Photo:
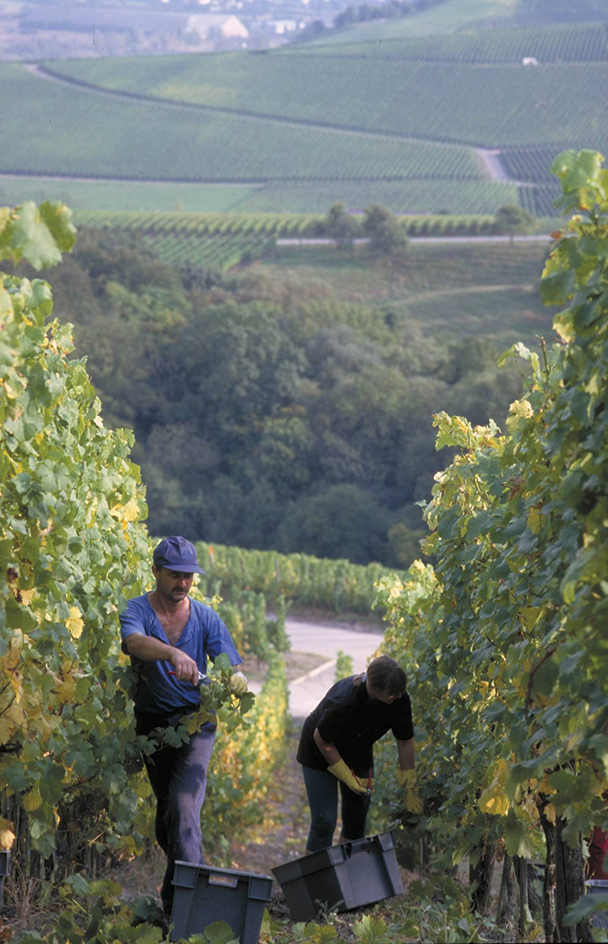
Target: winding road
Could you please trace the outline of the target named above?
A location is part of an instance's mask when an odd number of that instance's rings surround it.
[[[320,665],[289,683],[289,696],[290,714],[295,719],[303,719],[310,713],[335,681],[335,670],[338,653],[341,651],[352,657],[354,673],[364,671],[369,660],[381,644],[383,638],[381,629],[373,630],[367,626],[363,629],[343,627],[335,623],[320,623],[289,616],[286,620],[286,631],[291,643],[291,652],[313,654],[325,659]],[[261,684],[251,682],[250,687],[253,692],[259,692]]]

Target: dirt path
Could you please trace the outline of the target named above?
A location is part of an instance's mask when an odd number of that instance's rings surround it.
[[[232,868],[270,874],[273,867],[304,855],[309,826],[308,811],[301,767],[295,759],[300,732],[300,723],[292,723],[286,746],[285,759],[275,775],[267,802],[268,816],[246,836],[236,837],[231,846]]]
[[[534,292],[536,291],[536,286],[528,284],[501,284],[499,285],[485,285],[448,289],[434,290],[426,292],[418,293],[407,296],[407,302],[414,302],[422,299],[426,300],[435,298],[446,297],[450,297],[456,295],[479,294],[516,290]]]

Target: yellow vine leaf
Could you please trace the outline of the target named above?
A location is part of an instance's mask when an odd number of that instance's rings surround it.
[[[537,607],[527,606],[522,608],[519,612],[520,617],[525,628],[529,631],[536,625],[543,610],[543,607]]]
[[[148,798],[152,794],[152,789],[147,778],[145,779],[140,779],[137,784],[135,791],[138,797],[142,799]]]
[[[138,517],[139,513],[139,506],[137,500],[133,497],[127,504],[124,508],[123,517],[124,522],[129,522],[136,521]]]
[[[10,683],[13,689],[15,700],[18,704],[20,702],[23,691],[21,683],[21,675],[13,670],[6,673]]]
[[[56,689],[58,699],[61,704],[72,702],[74,698],[76,683],[76,681],[73,675],[70,674],[65,677],[60,685]]]
[[[527,519],[527,525],[530,531],[534,534],[538,534],[541,530],[542,520],[541,514],[539,509],[535,507],[532,507],[529,512]]]
[[[15,669],[19,663],[21,652],[23,645],[23,632],[19,629],[13,630],[8,650],[4,656],[0,660],[0,667],[8,670]]]
[[[504,758],[500,758],[497,762],[494,768],[492,781],[489,787],[482,792],[479,803],[479,806],[482,812],[503,816],[507,815],[510,807],[510,801],[506,794],[506,783],[508,771],[508,763]]]
[[[66,621],[66,625],[73,638],[78,638],[81,636],[84,626],[84,621],[82,620],[80,611],[78,607],[72,606],[70,609],[70,616]]]
[[[2,717],[0,720],[0,744],[8,744],[17,728],[17,725],[8,718]]]
[[[5,713],[5,717],[13,722],[18,726],[23,726],[26,720],[26,714],[22,706],[15,701],[14,700]]]
[[[33,597],[35,593],[35,588],[27,590],[20,590],[21,602],[26,605],[29,606]]]
[[[550,803],[545,807],[544,812],[545,816],[549,822],[550,822],[554,825],[556,824],[557,812],[555,805]]]
[[[28,793],[26,793],[23,799],[23,807],[28,813],[39,809],[42,804],[42,800],[37,783]]]
[[[557,792],[550,784],[548,778],[548,774],[545,773],[544,777],[538,786],[538,792],[545,795],[551,795]]]
[[[15,839],[15,834],[13,831],[13,822],[7,819],[0,817],[0,850],[5,851],[11,848]]]

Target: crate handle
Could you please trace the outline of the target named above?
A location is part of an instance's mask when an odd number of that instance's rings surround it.
[[[209,877],[209,885],[213,885],[224,886],[232,888],[236,888],[238,884],[238,877],[216,875],[210,874]]]
[[[345,858],[351,858],[355,849],[357,853],[364,852],[369,852],[373,844],[370,839],[365,838],[360,840],[355,840],[340,844],[344,850]]]

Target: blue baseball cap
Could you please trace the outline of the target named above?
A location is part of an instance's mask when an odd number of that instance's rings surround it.
[[[205,572],[198,564],[196,552],[194,545],[181,536],[170,536],[159,543],[153,552],[153,561],[155,566],[159,568],[163,567],[178,572],[205,574]]]

